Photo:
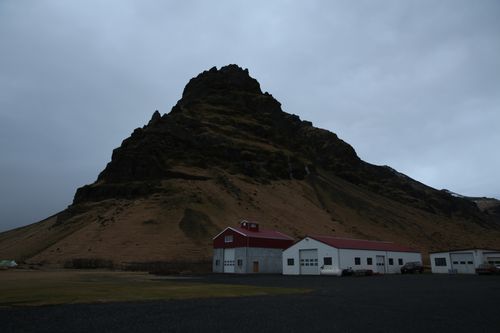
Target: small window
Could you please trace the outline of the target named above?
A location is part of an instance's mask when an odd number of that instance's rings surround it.
[[[372,265],[373,261],[372,258],[367,258],[367,265]]]
[[[240,266],[244,265],[243,264],[243,260],[242,259],[238,259],[237,261],[237,265]]]
[[[361,260],[360,257],[356,257],[354,258],[355,264],[356,265],[360,265],[361,264]]]
[[[324,258],[323,263],[325,265],[332,265],[332,257],[324,257],[323,260]]]
[[[218,266],[220,265],[220,260],[218,259],[216,260],[215,261],[215,265]]]
[[[229,243],[233,242],[233,235],[227,235],[224,237],[224,241],[225,243]]]
[[[398,265],[403,265],[403,260],[404,259],[400,258],[398,260]]]
[[[467,263],[465,261],[461,261],[460,264],[465,265]]]
[[[294,259],[292,258],[288,258],[287,261],[287,265],[290,266],[294,266]]]
[[[468,261],[467,264],[472,265],[474,263],[472,261]]]
[[[447,266],[446,259],[447,258],[440,257],[436,257],[438,258],[434,258],[435,267],[436,266]]]
[[[389,265],[394,265],[394,259],[393,258],[389,258],[388,261],[389,261]]]
[[[457,261],[453,261],[454,266],[455,265],[458,265],[460,263]]]

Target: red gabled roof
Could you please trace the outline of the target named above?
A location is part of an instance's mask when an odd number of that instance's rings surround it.
[[[382,241],[378,241],[355,239],[343,238],[328,236],[318,236],[314,235],[308,237],[316,240],[336,248],[347,249],[373,250],[384,251],[407,252],[413,252],[420,253],[417,250],[404,246],[392,242]]]

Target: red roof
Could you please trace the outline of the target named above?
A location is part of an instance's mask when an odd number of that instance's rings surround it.
[[[416,250],[405,246],[403,246],[392,242],[382,241],[378,241],[355,239],[343,238],[328,236],[308,236],[311,238],[336,248],[347,249],[373,250],[384,251],[407,252],[420,252]]]

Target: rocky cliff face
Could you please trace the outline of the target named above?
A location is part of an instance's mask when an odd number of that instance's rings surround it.
[[[155,111],[147,125],[137,129],[114,150],[110,161],[93,184],[83,186],[76,191],[73,204],[61,213],[33,225],[0,234],[0,256],[37,262],[64,262],[72,258],[105,258],[114,262],[133,261],[184,261],[211,260],[211,237],[228,225],[234,225],[241,218],[259,219],[263,227],[277,229],[297,238],[311,233],[396,241],[425,251],[456,247],[500,247],[500,214],[497,201],[474,200],[431,188],[412,179],[387,166],[375,166],[361,160],[351,146],[327,130],[315,128],[312,123],[282,111],[280,103],[269,94],[261,91],[259,83],[245,70],[235,65],[213,68],[190,80],[183,92],[182,97],[167,115]]]
[[[485,217],[471,200],[455,197],[446,192],[436,190],[415,181],[389,167],[374,166],[360,160],[353,148],[331,132],[313,127],[311,122],[301,120],[298,116],[283,112],[280,103],[268,93],[262,93],[259,83],[249,76],[248,71],[232,64],[219,70],[215,67],[190,80],[184,90],[182,97],[169,113],[162,116],[156,110],[147,126],[137,129],[113,153],[111,161],[99,176],[96,183],[79,189],[76,193],[74,203],[121,197],[129,198],[147,195],[163,190],[158,182],[163,179],[207,179],[207,177],[179,171],[183,167],[191,167],[208,170],[223,170],[233,174],[242,174],[262,183],[282,179],[303,180],[307,177],[313,178],[325,171],[382,195],[409,205],[438,214],[466,216],[477,222],[491,221],[490,217]]]
[[[243,174],[261,182],[282,179],[302,179],[317,166],[340,173],[349,173],[358,168],[361,162],[352,147],[342,141],[334,134],[327,131],[314,128],[310,122],[301,121],[299,117],[282,112],[280,103],[267,93],[262,93],[258,82],[249,76],[247,72],[234,64],[219,69],[213,68],[190,80],[184,90],[182,99],[173,107],[171,112],[162,116],[156,111],[147,126],[138,129],[113,152],[112,160],[99,176],[96,184],[79,189],[75,196],[75,203],[99,200],[108,197],[141,195],[154,192],[158,188],[154,185],[158,180],[175,178],[196,179],[200,177],[176,171],[176,167],[187,166],[205,169],[221,169],[234,174]],[[145,182],[144,187],[123,189],[122,183]]]

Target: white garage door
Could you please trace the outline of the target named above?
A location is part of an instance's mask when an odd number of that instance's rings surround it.
[[[232,249],[224,249],[224,273],[234,273],[235,271],[235,250],[234,248]]]
[[[475,268],[473,259],[473,255],[470,253],[451,253],[450,256],[451,260],[452,268],[453,269],[457,271],[457,273],[468,274],[474,274],[475,272]]]
[[[487,256],[487,257],[486,261],[491,264],[498,266],[500,266],[500,257],[496,256],[492,257],[494,256]]]
[[[319,275],[318,257],[318,253],[317,249],[308,249],[306,250],[299,250],[300,268],[300,274],[307,275]]]

